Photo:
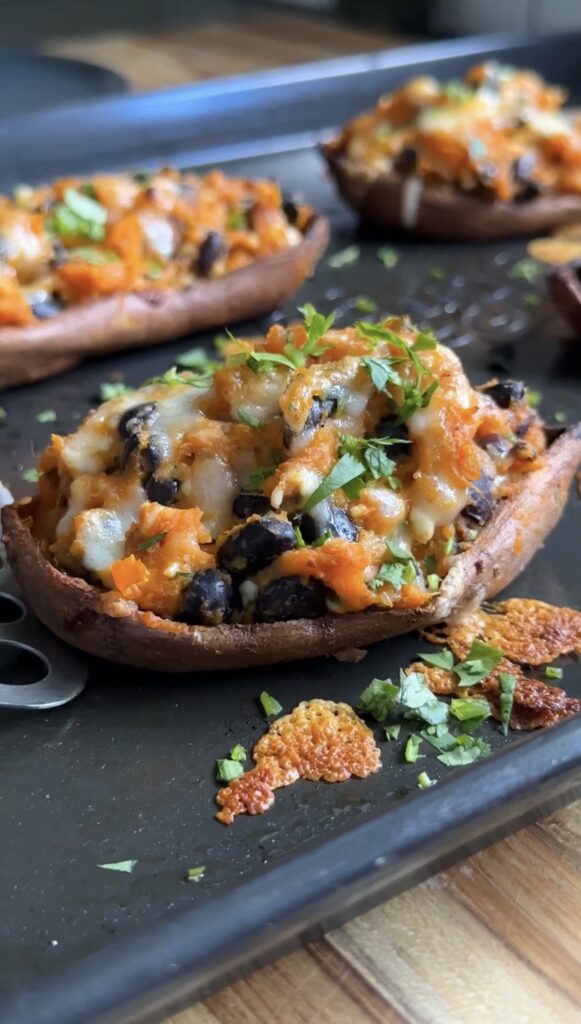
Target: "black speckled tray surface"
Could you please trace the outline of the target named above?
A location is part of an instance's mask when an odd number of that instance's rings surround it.
[[[328,923],[418,878],[554,801],[572,797],[581,744],[581,721],[572,721],[541,736],[503,738],[494,724],[482,730],[495,746],[511,749],[474,768],[450,772],[429,754],[419,766],[402,764],[400,745],[381,743],[384,770],[368,779],[333,786],[300,783],[278,793],[273,809],[261,818],[240,818],[229,830],[214,820],[214,763],[237,741],[249,748],[266,725],[255,698],[265,688],[289,711],[301,699],[320,697],[354,702],[371,677],[393,675],[427,645],[412,635],[374,646],[357,666],[327,659],[235,673],[179,677],[134,671],[93,660],[89,688],[72,705],[46,713],[0,712],[2,887],[0,925],[0,1022],[141,1021],[145,1005],[162,1010],[189,992],[196,992],[321,921]],[[333,235],[329,254],[353,244],[361,250],[356,264],[332,270],[325,259],[294,302],[274,316],[291,317],[297,305],[308,300],[325,312],[336,310],[339,325],[360,316],[353,301],[362,294],[375,300],[380,313],[408,313],[458,351],[474,384],[496,374],[522,378],[542,395],[542,410],[548,421],[580,416],[581,343],[572,341],[546,302],[543,284],[510,277],[510,268],[526,253],[523,241],[490,245],[426,244],[360,233],[350,212],[338,202],[314,147],[303,143],[223,162],[231,173],[276,176],[288,193],[298,191],[331,218]],[[54,379],[2,395],[6,416],[0,428],[0,475],[19,497],[31,489],[22,478],[51,433],[72,431],[97,398],[101,381],[121,378],[133,386],[165,369],[193,344],[211,344],[208,335],[149,350],[100,359]],[[578,605],[581,504],[572,497],[560,525],[509,593],[537,597],[558,604]],[[581,696],[581,669],[565,658],[564,686]],[[377,258],[378,247],[388,244],[397,249],[398,265],[388,271]],[[424,794],[415,790],[417,771],[425,768],[440,784]],[[137,859],[133,874],[103,871],[96,864]],[[205,864],[205,878],[189,885],[184,879],[188,867]],[[266,320],[237,326],[240,334],[264,330]],[[41,425],[35,417],[47,408],[56,412],[56,422]]]

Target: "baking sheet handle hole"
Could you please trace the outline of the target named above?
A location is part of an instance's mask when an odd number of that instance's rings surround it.
[[[12,595],[0,591],[0,624],[5,624],[14,623],[22,620],[26,614],[26,609],[22,602]]]
[[[0,640],[0,683],[6,685],[29,685],[40,682],[49,674],[50,666],[47,660],[41,653],[30,647],[17,641],[5,640]]]

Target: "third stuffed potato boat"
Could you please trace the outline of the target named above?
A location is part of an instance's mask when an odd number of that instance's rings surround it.
[[[208,361],[197,374],[170,372],[96,409],[68,438],[54,435],[39,464],[39,494],[2,512],[9,561],[39,619],[70,643],[115,661],[172,671],[196,671],[264,664],[324,654],[386,638],[443,619],[496,593],[518,574],[559,518],[570,482],[581,459],[581,432],[573,427],[549,444],[540,420],[528,405],[522,383],[493,381],[472,389],[455,354],[399,318],[334,331],[332,321],[306,306],[303,324],[271,327],[265,339],[228,341],[221,362]]]
[[[392,94],[381,97],[374,110],[352,119],[335,139],[323,146],[323,153],[341,194],[365,221],[379,227],[400,228],[425,237],[481,240],[541,232],[581,217],[581,127],[561,109],[565,98],[563,90],[546,84],[535,72],[489,63],[471,68],[463,80],[440,83],[430,76],[413,79]]]

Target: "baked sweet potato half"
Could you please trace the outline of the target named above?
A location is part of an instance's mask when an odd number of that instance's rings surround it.
[[[224,362],[201,367],[199,375],[170,373],[98,408],[68,438],[54,435],[39,464],[39,492],[33,499],[2,510],[8,558],[35,612],[48,627],[71,644],[114,661],[167,671],[190,672],[258,665],[322,655],[380,640],[444,619],[497,593],[520,572],[558,519],[581,455],[581,430],[573,427],[550,444],[518,381],[493,381],[472,389],[455,354],[399,318],[337,330],[311,307],[303,308],[304,324],[272,327],[265,338],[255,342],[231,340],[223,349]]]
[[[65,179],[46,187],[17,189],[13,198],[0,197],[0,388],[35,381],[70,368],[92,355],[166,341],[183,335],[266,313],[290,298],[312,271],[328,240],[328,224],[305,204],[285,203],[275,182],[231,179],[216,171],[201,177],[166,169],[154,175],[101,175],[89,180]]]
[[[375,109],[351,120],[337,137],[321,149],[343,198],[371,225],[392,229],[403,229],[425,237],[482,240],[542,232],[581,217],[581,130],[560,110],[565,98],[561,90],[546,85],[535,73],[487,64],[471,68],[463,81],[442,83],[427,77],[412,80],[395,93],[381,97]]]

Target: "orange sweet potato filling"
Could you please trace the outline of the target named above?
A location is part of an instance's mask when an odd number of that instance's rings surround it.
[[[316,699],[301,703],[289,714],[278,719],[256,743],[252,753],[255,767],[233,780],[215,796],[219,809],[216,818],[226,824],[231,824],[238,814],[261,814],[274,803],[274,790],[292,783],[301,778],[316,781],[336,782],[345,781],[352,776],[363,778],[379,770],[381,766],[380,754],[371,731],[348,704]]]

